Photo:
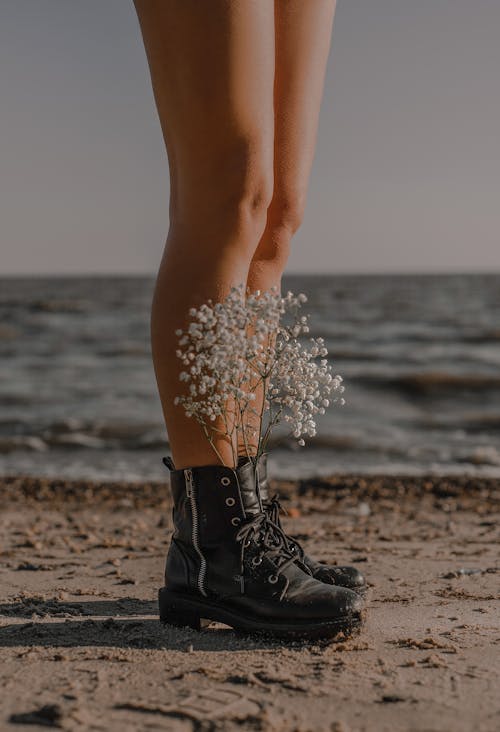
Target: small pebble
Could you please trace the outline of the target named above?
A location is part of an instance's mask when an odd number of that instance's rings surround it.
[[[358,505],[357,512],[360,517],[366,517],[370,515],[371,513],[371,509],[369,504],[365,502],[362,502]]]

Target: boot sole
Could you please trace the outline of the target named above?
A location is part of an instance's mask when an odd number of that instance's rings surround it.
[[[160,622],[178,627],[188,627],[199,631],[213,622],[220,622],[231,627],[236,631],[251,634],[265,635],[282,638],[308,639],[331,638],[342,632],[344,636],[349,635],[359,629],[363,622],[361,612],[354,612],[335,619],[281,620],[262,619],[246,615],[218,604],[212,603],[204,598],[196,598],[171,591],[164,587],[159,590]]]

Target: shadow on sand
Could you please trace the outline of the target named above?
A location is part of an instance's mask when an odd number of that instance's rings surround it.
[[[3,620],[18,618],[33,618],[29,623],[14,622],[0,627],[0,647],[60,648],[65,647],[102,647],[120,649],[147,649],[189,651],[237,651],[284,647],[284,642],[263,637],[240,635],[222,625],[211,626],[200,633],[188,628],[179,628],[161,624],[157,617],[157,607],[155,602],[125,598],[120,600],[71,602],[60,602],[55,600],[33,603],[33,600],[0,604],[0,615],[4,616]],[[285,647],[304,648],[303,642],[292,644],[288,642]],[[139,617],[145,615],[156,616],[152,618]]]
[[[103,616],[108,617],[125,616],[158,615],[158,608],[156,600],[141,600],[128,597],[126,598],[116,598],[111,600],[79,601],[63,601],[55,599],[44,599],[24,598],[6,603],[0,604],[0,616],[31,618],[35,615],[44,616]]]

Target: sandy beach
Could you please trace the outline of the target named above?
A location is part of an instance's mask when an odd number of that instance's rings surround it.
[[[0,634],[0,729],[27,730],[50,726],[71,730],[261,730],[350,732],[380,730],[423,732],[491,731],[500,729],[498,683],[500,657],[498,530],[500,482],[486,479],[334,476],[328,479],[273,483],[289,513],[283,522],[320,560],[359,564],[369,580],[367,621],[359,635],[332,643],[292,644],[236,635],[228,628],[213,626],[202,633],[159,625],[155,597],[162,580],[164,558],[171,530],[168,483],[137,484],[73,482],[19,477],[1,479]]]

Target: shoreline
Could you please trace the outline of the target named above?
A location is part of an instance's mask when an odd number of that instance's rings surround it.
[[[295,480],[270,478],[269,482],[271,495],[274,491],[289,501],[301,496],[319,497],[323,496],[340,500],[348,495],[359,500],[385,498],[392,495],[413,498],[431,495],[441,498],[464,496],[491,501],[500,505],[500,478],[490,477],[481,477],[471,474],[392,474],[337,473],[324,477],[299,478]],[[75,501],[83,506],[92,503],[108,503],[125,499],[132,501],[135,507],[170,505],[171,501],[168,476],[164,481],[140,481],[73,479],[26,475],[0,475],[0,498],[7,502],[26,501],[71,502]]]

